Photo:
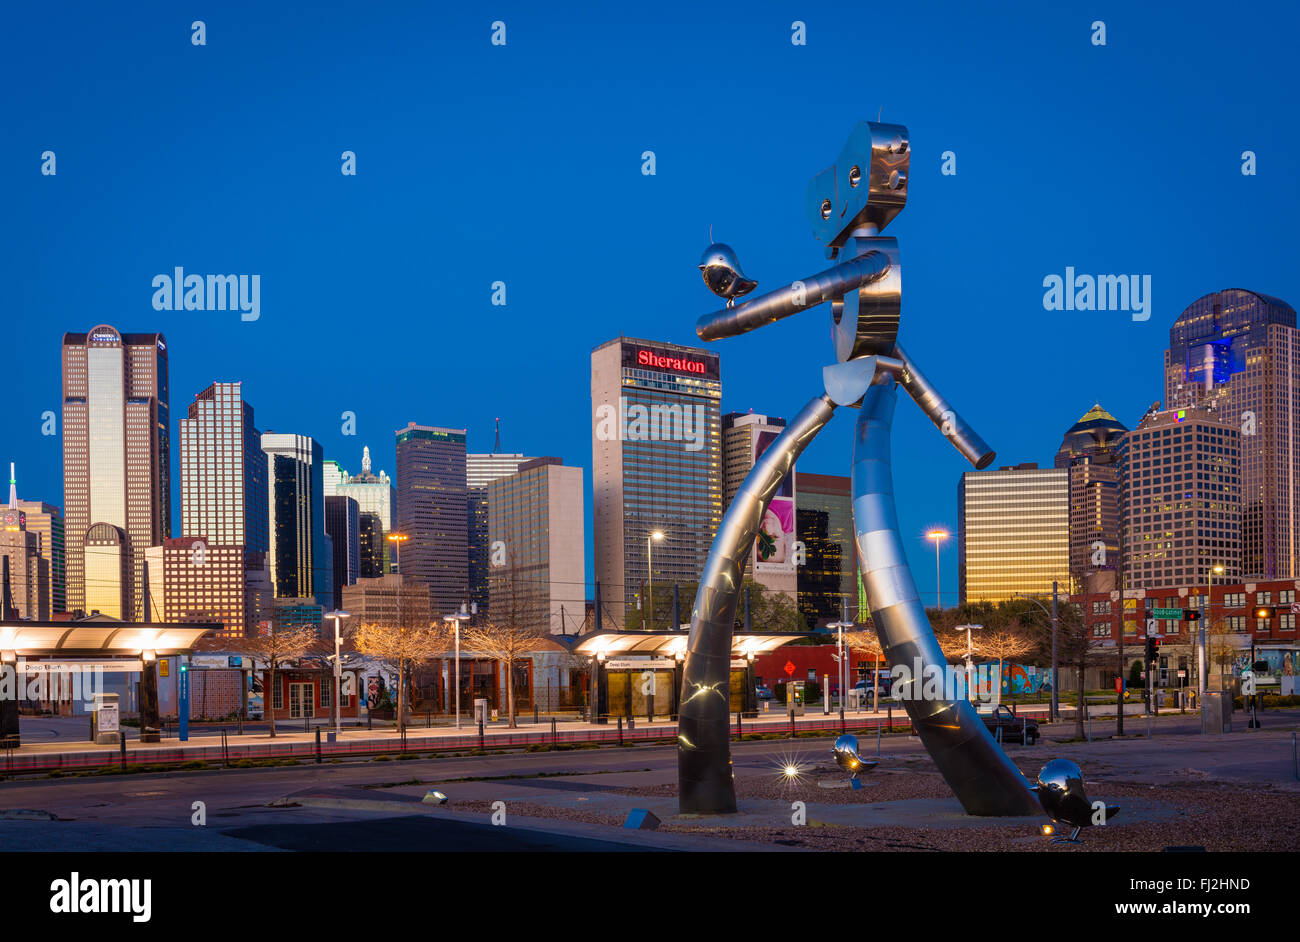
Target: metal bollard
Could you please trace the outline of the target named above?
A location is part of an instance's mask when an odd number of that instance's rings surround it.
[[[484,722],[481,718],[478,722],[479,750],[485,751],[485,743]]]
[[[321,747],[321,732],[318,726],[315,731],[315,750],[316,756],[315,760],[317,764],[321,764],[322,760]],[[223,740],[224,738],[224,731],[223,733]]]
[[[126,734],[124,729],[120,729],[119,735],[121,771],[125,772],[127,768],[126,739]]]
[[[618,718],[618,741],[620,746],[623,745],[623,717],[620,715]]]
[[[790,730],[789,739],[795,739],[795,714],[792,708],[789,713],[790,725]]]
[[[373,714],[368,710],[367,714],[368,728],[369,730],[373,730]]]
[[[551,717],[551,727],[552,745],[558,745],[557,730],[556,721],[555,717]]]
[[[426,728],[431,728],[431,711],[427,709],[426,712]]]
[[[538,707],[534,703],[533,714],[533,724],[535,725],[538,723],[539,715]]]
[[[877,719],[876,723],[877,729],[877,745],[876,754],[879,758],[881,751],[881,738],[882,728],[878,718]]]
[[[841,728],[841,734],[846,733],[846,726],[845,715],[843,706],[841,706],[839,710],[839,716]]]
[[[1294,731],[1292,734],[1293,760],[1293,766],[1294,776],[1297,781],[1300,781],[1300,754],[1297,753],[1297,735]]]
[[[736,734],[738,742],[743,740],[742,714],[739,710],[736,715]]]

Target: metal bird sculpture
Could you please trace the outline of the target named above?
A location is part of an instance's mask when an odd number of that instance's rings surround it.
[[[1055,842],[1078,843],[1078,834],[1083,827],[1106,823],[1118,815],[1120,809],[1116,806],[1089,801],[1084,790],[1082,774],[1078,765],[1069,759],[1056,759],[1047,763],[1040,772],[1037,783],[1033,788],[1044,811],[1056,822],[1071,825],[1074,830],[1068,837],[1056,838]]]
[[[757,282],[746,277],[740,267],[739,261],[733,249],[724,243],[713,243],[707,247],[702,256],[698,267],[707,286],[714,294],[727,299],[727,307],[734,306],[735,298],[748,294],[757,287]]]

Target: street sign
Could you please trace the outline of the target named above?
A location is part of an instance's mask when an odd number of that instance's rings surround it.
[[[786,661],[788,662],[784,665],[784,669],[788,676],[793,676],[796,669],[796,665],[791,661]]]
[[[1184,610],[1180,608],[1176,609],[1170,608],[1156,608],[1152,610],[1154,619],[1173,620],[1182,620],[1184,617]]]
[[[1293,602],[1290,608],[1290,612],[1293,614],[1300,614],[1300,602]]]

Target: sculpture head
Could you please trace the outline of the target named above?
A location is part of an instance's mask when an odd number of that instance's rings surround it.
[[[828,246],[828,256],[834,258],[854,231],[870,224],[881,232],[905,206],[910,155],[908,132],[905,126],[861,121],[851,133],[835,163],[812,178],[806,190],[805,207],[816,238]]]

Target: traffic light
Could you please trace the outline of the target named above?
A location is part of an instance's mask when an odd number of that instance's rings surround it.
[[[1147,663],[1151,663],[1157,660],[1161,642],[1160,638],[1147,636],[1145,643],[1145,659]]]
[[[1183,614],[1184,620],[1189,621],[1195,621],[1200,619],[1200,611],[1193,609],[1184,609]]]

